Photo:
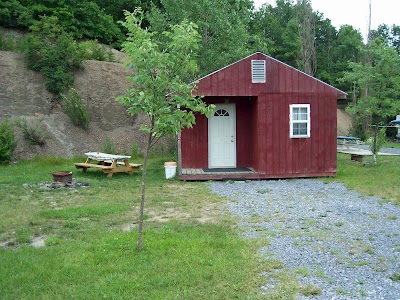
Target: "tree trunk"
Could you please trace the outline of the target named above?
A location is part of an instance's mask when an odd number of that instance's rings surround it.
[[[314,76],[316,72],[316,66],[317,68],[316,59],[315,31],[315,22],[311,5],[311,2],[308,0],[298,0],[298,7],[299,31],[299,35],[301,43],[300,53],[299,54],[302,66],[302,70],[309,75]]]
[[[144,155],[143,169],[142,173],[141,192],[141,200],[140,205],[139,222],[138,233],[137,248],[140,252],[143,248],[143,229],[144,209],[145,197],[146,185],[147,165],[150,146],[151,146],[152,133],[150,131],[149,134],[148,139]]]

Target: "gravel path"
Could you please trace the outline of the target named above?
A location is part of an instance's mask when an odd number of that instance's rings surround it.
[[[348,190],[342,183],[326,183],[322,181],[310,179],[238,182],[210,182],[211,190],[220,195],[229,197],[228,207],[232,215],[239,218],[238,225],[243,231],[243,235],[248,238],[255,237],[265,238],[271,241],[270,245],[259,250],[266,259],[274,258],[283,262],[284,266],[294,271],[302,284],[309,284],[321,288],[322,294],[312,297],[312,299],[400,299],[400,281],[389,278],[400,273],[400,207],[389,203],[383,203],[379,198],[365,196]],[[265,290],[275,285],[266,276]],[[298,299],[311,299],[300,295]]]

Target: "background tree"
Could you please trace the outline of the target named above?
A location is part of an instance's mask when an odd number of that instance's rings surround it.
[[[156,32],[151,32],[141,27],[143,19],[143,11],[139,8],[133,13],[126,12],[126,21],[121,23],[129,31],[127,40],[123,45],[123,49],[130,58],[129,68],[134,69],[135,75],[130,78],[133,86],[126,91],[126,95],[117,99],[123,104],[129,106],[128,110],[130,114],[142,113],[148,117],[148,124],[142,124],[141,129],[147,132],[147,140],[144,153],[139,220],[139,228],[137,246],[140,251],[143,247],[142,236],[146,185],[147,161],[150,148],[156,143],[159,138],[168,134],[175,134],[185,127],[191,127],[195,122],[195,113],[208,114],[213,107],[207,105],[198,97],[192,96],[196,85],[186,83],[188,78],[192,78],[197,71],[196,54],[200,37],[193,23],[184,21],[179,25],[170,26],[170,30],[162,33],[165,38],[164,44],[156,40]]]
[[[198,62],[200,69],[200,74],[204,75],[235,61],[250,53],[249,46],[251,38],[248,33],[248,29],[253,6],[251,0],[222,0],[218,1],[210,0],[201,0],[190,2],[179,0],[160,0],[161,8],[153,6],[150,13],[146,16],[150,24],[150,29],[161,33],[165,30],[172,24],[176,24],[186,19],[198,25],[198,31],[201,36]],[[164,39],[161,35],[160,39]]]
[[[390,27],[386,24],[380,24],[377,29],[371,31],[371,35],[372,39],[379,39],[388,46],[389,46],[395,49],[400,56],[400,26],[394,24]]]
[[[297,9],[297,16],[299,23],[299,32],[300,48],[297,65],[301,66],[300,68],[306,73],[314,77],[317,69],[315,37],[315,20],[310,0],[298,0]]]
[[[357,63],[361,61],[361,53],[364,46],[362,37],[360,32],[355,29],[350,25],[343,25],[339,29],[332,54],[333,65],[332,66],[332,84],[345,91],[348,91],[351,96],[353,104],[357,98],[355,86],[350,82],[343,82],[341,79],[347,71],[348,72],[351,70],[350,63]]]
[[[346,72],[342,80],[346,82],[354,84],[358,96],[357,101],[350,106],[349,110],[357,116],[357,122],[362,124],[364,120],[368,119],[369,121],[366,126],[373,124],[386,124],[388,120],[397,114],[400,109],[400,69],[392,66],[400,66],[400,58],[395,49],[389,47],[377,39],[369,43],[368,47],[363,52],[368,51],[369,62],[365,60],[357,63],[350,63],[351,71]],[[368,93],[362,93],[365,89],[368,89]],[[363,130],[367,131],[368,127]]]
[[[26,29],[33,25],[44,17],[56,17],[61,28],[75,39],[96,39],[106,44],[117,41],[122,38],[121,32],[115,20],[93,1],[85,0],[8,0],[0,2],[0,25],[9,26],[16,26]]]
[[[324,18],[323,14],[317,12],[313,12],[314,16],[315,24],[315,41],[316,61],[317,67],[314,76],[326,82],[333,84],[336,79],[335,68],[336,62],[335,57],[337,37],[337,32],[336,28],[332,25],[330,20]]]
[[[300,46],[300,41],[298,33],[298,23],[296,10],[294,4],[289,0],[276,0],[276,6],[269,4],[263,5],[259,10],[255,11],[251,24],[250,31],[252,35],[257,36],[269,44],[269,49],[263,51],[281,61],[293,66],[297,66],[297,57]]]

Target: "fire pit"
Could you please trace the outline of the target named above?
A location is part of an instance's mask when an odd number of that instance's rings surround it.
[[[59,171],[57,172],[53,172],[49,173],[49,174],[53,175],[53,181],[55,182],[72,183],[72,172],[70,171]]]

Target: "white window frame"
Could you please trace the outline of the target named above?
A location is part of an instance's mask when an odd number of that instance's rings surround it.
[[[310,136],[311,121],[310,112],[310,104],[294,104],[290,105],[290,138],[309,138]],[[295,108],[306,108],[307,110],[307,120],[294,120],[294,112],[293,112]],[[307,124],[307,134],[294,134],[293,131],[294,124]]]
[[[264,60],[251,60],[251,69],[252,83],[265,83],[266,81],[266,61]]]

